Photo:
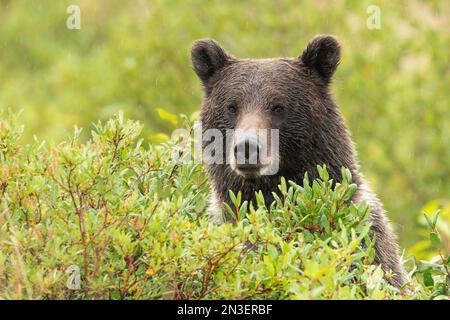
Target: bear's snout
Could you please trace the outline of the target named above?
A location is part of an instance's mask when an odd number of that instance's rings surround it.
[[[257,135],[252,133],[246,133],[239,136],[236,140],[234,146],[234,156],[236,165],[236,169],[244,173],[249,174],[255,175],[259,171],[262,166],[260,154],[262,148]]]
[[[247,179],[253,179],[265,175],[272,175],[277,173],[278,169],[278,134],[270,129],[250,129],[248,130],[235,130],[230,150],[228,155],[229,163],[234,171],[239,175]]]

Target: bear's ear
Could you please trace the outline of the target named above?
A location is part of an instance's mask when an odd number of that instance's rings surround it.
[[[311,40],[306,48],[301,55],[300,59],[305,66],[316,71],[328,84],[339,63],[340,55],[340,46],[336,38],[330,35],[318,35]]]
[[[217,72],[225,66],[232,62],[235,59],[228,55],[225,51],[218,43],[211,39],[202,39],[194,42],[191,51],[191,58],[194,69],[208,91],[213,85],[212,78]]]

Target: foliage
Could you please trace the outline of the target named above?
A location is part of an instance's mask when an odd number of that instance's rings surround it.
[[[409,253],[419,258],[429,259],[438,254],[438,251],[436,247],[432,242],[429,235],[430,233],[430,225],[428,216],[432,216],[434,215],[436,219],[438,214],[440,218],[440,223],[435,226],[436,229],[441,241],[442,247],[441,249],[445,252],[450,252],[450,204],[449,200],[443,199],[437,199],[428,203],[423,209],[423,214],[418,215],[418,221],[421,227],[418,233],[422,239],[415,244],[409,249]]]
[[[205,215],[209,190],[207,179],[198,163],[177,163],[172,155],[177,145],[172,139],[163,144],[145,146],[139,136],[142,126],[119,115],[104,123],[98,122],[86,143],[80,140],[81,129],[75,129],[73,134],[61,143],[49,145],[36,139],[32,144],[18,145],[22,129],[12,113],[0,118],[0,299],[211,299],[215,298],[244,299],[421,299],[448,297],[450,280],[448,270],[450,259],[441,252],[441,259],[419,264],[412,260],[410,283],[401,292],[384,282],[382,269],[373,265],[374,241],[368,232],[370,226],[366,220],[369,210],[365,202],[357,206],[348,202],[356,189],[348,170],[342,169],[343,181],[333,189],[325,167],[318,167],[321,179],[310,184],[306,176],[302,186],[283,180],[279,181],[281,194],[272,204],[266,203],[259,193],[256,208],[242,201],[240,194],[232,195],[236,213],[236,223],[217,225],[210,223]],[[67,271],[80,269],[81,288],[68,287],[71,275]],[[429,227],[435,244],[439,246],[438,230],[434,218]]]

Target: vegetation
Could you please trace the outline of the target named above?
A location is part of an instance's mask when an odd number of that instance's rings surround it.
[[[181,163],[174,160],[173,151],[189,154],[189,148],[179,150],[177,141],[148,145],[138,138],[142,126],[119,115],[104,123],[98,121],[87,142],[81,140],[81,129],[76,129],[72,135],[61,143],[48,145],[36,138],[32,144],[18,144],[23,128],[19,123],[17,113],[0,116],[0,299],[162,299],[210,299],[214,298],[243,299],[442,299],[450,296],[450,256],[444,251],[448,241],[438,227],[437,215],[426,218],[431,249],[435,256],[427,262],[409,258],[406,264],[412,280],[400,291],[388,285],[380,268],[373,265],[375,241],[368,232],[370,226],[366,219],[370,208],[364,203],[357,206],[348,202],[356,189],[349,171],[342,169],[343,181],[333,189],[325,167],[317,166],[321,179],[310,184],[306,176],[302,186],[281,179],[279,187],[282,195],[271,204],[265,202],[259,193],[257,207],[250,206],[237,195],[232,195],[234,205],[238,210],[234,224],[213,225],[205,215],[209,191],[206,177],[200,165],[193,162]],[[188,130],[193,126],[184,117]]]

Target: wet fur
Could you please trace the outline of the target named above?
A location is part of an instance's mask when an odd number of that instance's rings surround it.
[[[265,116],[273,103],[283,104],[288,110],[289,116],[279,125],[272,123],[271,127],[280,129],[280,169],[277,175],[248,180],[237,174],[226,164],[207,165],[206,168],[212,185],[213,198],[210,210],[216,222],[221,222],[223,203],[231,204],[227,190],[241,191],[244,199],[252,201],[257,190],[261,190],[268,204],[273,200],[272,192],[276,192],[281,176],[301,184],[306,171],[312,180],[317,178],[316,164],[326,164],[330,177],[336,182],[341,181],[341,168],[346,167],[351,171],[358,189],[353,199],[355,203],[365,200],[371,207],[370,219],[372,223],[371,231],[376,235],[376,262],[386,271],[391,270],[397,275],[388,281],[399,288],[405,281],[405,275],[398,252],[397,240],[389,225],[383,206],[360,173],[355,148],[340,111],[330,94],[329,87],[333,74],[339,63],[340,47],[335,38],[330,36],[318,36],[310,42],[299,58],[251,59],[239,60],[229,55],[214,40],[201,40],[194,43],[192,50],[192,60],[194,68],[206,90],[201,110],[202,129],[216,128],[223,131],[234,128],[238,120],[226,116],[225,108],[228,104],[235,103],[239,104],[239,114],[251,113]]]

